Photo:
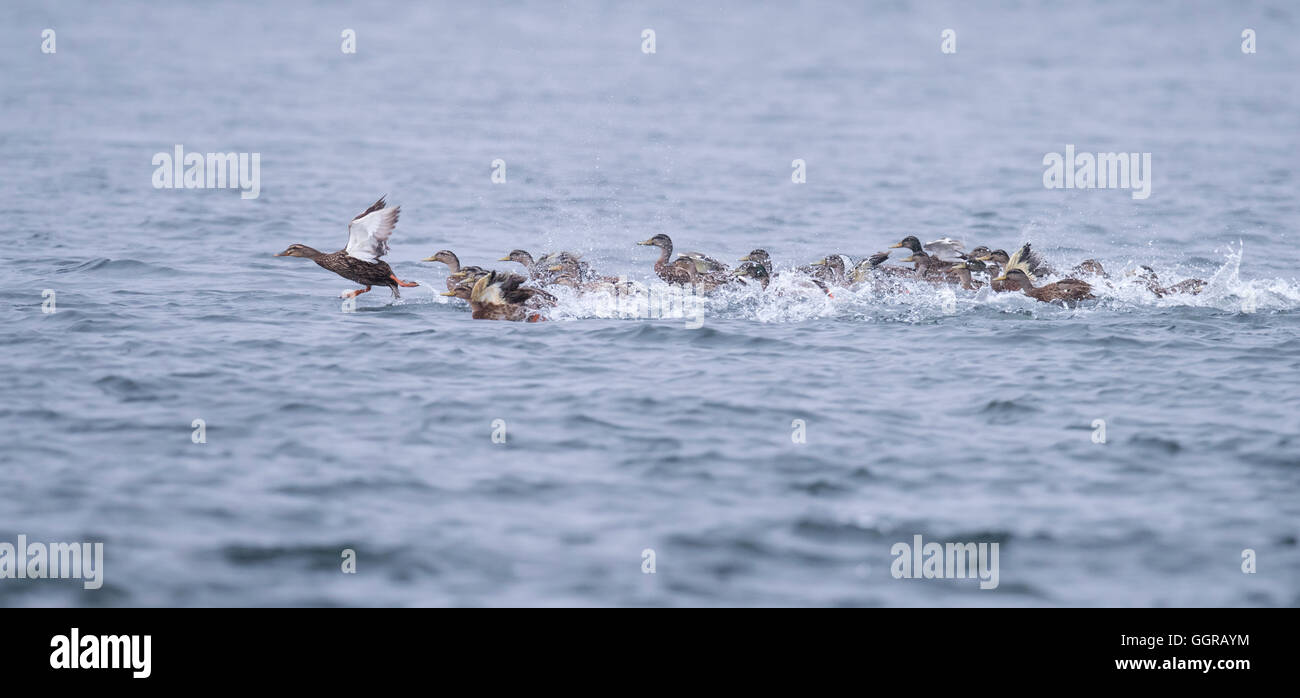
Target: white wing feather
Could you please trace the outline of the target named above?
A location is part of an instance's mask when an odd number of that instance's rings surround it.
[[[389,207],[377,210],[352,221],[349,226],[349,240],[345,251],[351,257],[367,262],[374,263],[388,252],[387,241],[393,232],[399,216],[400,207]]]
[[[923,249],[928,253],[941,261],[954,263],[963,261],[965,252],[963,242],[947,237],[946,237],[923,244]]]

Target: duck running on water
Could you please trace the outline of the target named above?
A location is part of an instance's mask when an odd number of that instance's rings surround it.
[[[350,222],[348,243],[344,249],[331,253],[323,253],[303,244],[293,244],[276,256],[304,257],[315,261],[318,265],[366,288],[343,292],[340,297],[352,298],[371,290],[371,286],[386,286],[390,288],[395,299],[400,297],[399,287],[417,287],[419,283],[398,279],[389,265],[380,259],[388,252],[388,240],[393,232],[400,213],[400,207],[386,207],[385,196],[377,201]]]

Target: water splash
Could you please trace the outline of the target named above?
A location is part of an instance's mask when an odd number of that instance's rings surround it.
[[[1207,282],[1199,294],[1173,291],[1159,297],[1135,272],[1143,265],[1134,259],[1102,259],[1107,276],[1069,274],[1092,284],[1096,299],[1071,308],[1040,302],[1019,293],[994,293],[987,285],[976,291],[908,278],[894,279],[884,284],[862,284],[851,287],[833,286],[825,292],[791,269],[778,270],[766,290],[755,284],[734,283],[702,296],[655,279],[640,281],[632,279],[623,293],[617,295],[608,289],[584,292],[565,287],[547,287],[559,300],[548,319],[563,321],[587,319],[636,320],[681,320],[685,322],[710,318],[742,319],[763,323],[794,323],[830,319],[871,322],[884,321],[923,323],[977,313],[996,312],[1051,318],[1098,312],[1134,312],[1149,308],[1194,307],[1233,313],[1278,312],[1300,309],[1300,285],[1293,279],[1240,279],[1245,246],[1240,242],[1226,250],[1223,263],[1208,276],[1200,275]],[[1168,286],[1198,275],[1195,269],[1186,277],[1184,270],[1167,267],[1160,271],[1159,284]],[[1039,280],[1047,284],[1066,277],[1059,274]],[[438,297],[436,302],[459,304],[464,302]]]

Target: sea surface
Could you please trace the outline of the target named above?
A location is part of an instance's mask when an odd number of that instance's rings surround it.
[[[79,580],[0,579],[0,606],[624,606],[1294,606],[1300,604],[1300,89],[1300,9],[1294,2],[551,2],[287,3],[6,2],[0,5],[0,471],[0,541],[103,541],[104,586],[86,591]],[[1095,257],[1111,276],[1093,279],[1098,299],[1069,310],[1024,298],[911,283],[895,291],[835,289],[833,298],[799,291],[787,275],[766,294],[730,289],[707,299],[699,328],[679,318],[611,317],[590,298],[564,293],[547,323],[475,322],[462,301],[443,297],[447,267],[418,261],[446,247],[468,264],[523,271],[497,259],[513,249],[578,251],[598,270],[663,288],[651,269],[657,251],[634,244],[657,233],[729,263],[761,246],[783,270],[835,253],[865,257],[911,234],[1012,250],[1028,240],[1060,271]],[[356,287],[303,259],[273,257],[292,242],[332,251],[344,246],[348,221],[383,193],[402,210],[387,261],[421,287],[364,294],[348,313],[337,294]],[[1070,145],[1082,152],[1152,153],[1152,196],[1135,200],[1126,189],[1045,189],[1043,158]],[[236,189],[155,189],[153,156],[185,151],[260,153],[260,196],[245,200]],[[983,590],[975,579],[895,579],[891,548],[922,540],[999,544],[999,586]],[[1205,279],[1203,294],[1156,297],[1124,274],[1142,264],[1165,280]],[[1257,53],[1241,52],[1245,28],[1256,32]],[[941,52],[943,30],[955,30],[956,53]],[[56,52],[41,52],[45,28],[56,31]],[[793,183],[794,159],[806,163],[806,183]],[[356,33],[356,53],[342,52],[345,29]]]

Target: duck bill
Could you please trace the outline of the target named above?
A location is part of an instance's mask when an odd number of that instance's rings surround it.
[[[511,259],[508,255],[504,257],[500,258],[496,261],[500,261],[504,262],[507,261],[511,261]]]
[[[956,264],[949,267],[949,271],[960,271],[966,269],[966,266],[963,264]]]
[[[997,277],[992,281],[1008,281],[1007,277],[1004,273],[1003,275]]]
[[[453,297],[456,295],[455,292],[451,291],[446,291],[448,292],[443,292],[439,295],[444,296]]]
[[[653,241],[651,240],[647,240],[639,242],[636,244],[643,246],[648,246],[653,245]]]
[[[992,259],[991,255],[982,255],[984,256],[976,257],[975,260],[978,261],[989,261]]]
[[[904,243],[900,242],[890,246],[889,249],[904,248]]]
[[[433,262],[438,261],[435,256],[432,256],[421,259],[420,261],[425,262]]]
[[[750,255],[746,255],[742,257],[737,260],[743,262],[748,261],[752,261]]]
[[[822,259],[811,263],[810,266],[822,266],[826,265],[827,261],[826,259]]]

